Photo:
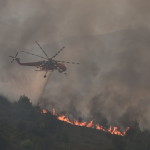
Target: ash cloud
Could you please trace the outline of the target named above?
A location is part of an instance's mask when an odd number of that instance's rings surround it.
[[[138,120],[142,129],[150,129],[150,105],[149,100],[150,96],[149,92],[150,84],[149,80],[150,76],[150,61],[149,57],[150,37],[150,24],[149,20],[150,10],[150,6],[147,0],[142,1],[138,0],[128,1],[118,0],[113,1],[95,0],[79,0],[75,1],[63,0],[30,0],[22,1],[0,0],[0,67],[1,71],[0,78],[0,92],[5,95],[16,100],[20,95],[24,94],[28,96],[32,99],[34,104],[39,102],[48,107],[55,106],[60,111],[70,112],[71,114],[88,120],[93,118],[106,124],[124,124],[128,119],[133,120]],[[37,54],[43,55],[39,48],[34,43],[35,39],[39,41],[50,57],[64,45],[67,47],[57,58],[59,60],[78,61],[82,64],[78,66],[67,65],[69,74],[65,76],[55,72],[47,80],[43,79],[43,74],[40,72],[35,72],[34,69],[27,67],[22,67],[16,64],[10,64],[9,55],[15,55],[17,50],[28,49]],[[22,61],[34,61],[40,59],[22,54],[18,54]]]

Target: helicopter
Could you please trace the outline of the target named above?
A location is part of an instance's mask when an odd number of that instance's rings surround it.
[[[12,58],[11,64],[12,63],[14,62],[14,59],[19,65],[26,66],[33,66],[39,69],[34,71],[45,71],[44,79],[45,77],[46,79],[48,71],[52,71],[56,70],[60,73],[62,73],[66,74],[67,66],[66,68],[65,63],[76,64],[80,64],[80,63],[65,61],[61,61],[53,59],[66,47],[62,47],[56,54],[51,57],[48,57],[47,53],[44,50],[41,46],[37,41],[35,41],[36,43],[43,52],[45,56],[45,57],[29,52],[25,51],[19,51],[21,52],[29,54],[43,59],[45,60],[35,62],[31,62],[23,63],[20,62],[20,58],[17,58],[17,57],[19,53],[18,51],[15,56],[8,56]]]

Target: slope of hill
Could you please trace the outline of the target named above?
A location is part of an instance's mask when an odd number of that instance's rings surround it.
[[[95,130],[96,129],[91,129],[83,127],[79,127],[68,124],[64,122],[59,121],[56,117],[50,114],[51,113],[45,114],[41,113],[42,110],[37,106],[32,106],[29,99],[24,96],[20,97],[19,101],[14,103],[10,103],[5,97],[1,96],[0,99],[0,149],[3,150],[45,150],[43,149],[50,150],[109,150],[150,150],[150,132],[148,131],[141,132],[137,126],[133,129],[129,130],[126,136],[123,137],[109,134],[104,132]]]

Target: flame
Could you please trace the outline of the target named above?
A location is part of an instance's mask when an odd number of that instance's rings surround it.
[[[48,113],[46,109],[44,109],[43,108],[42,113],[46,114],[44,113]]]
[[[94,121],[86,122],[80,122],[77,120],[72,121],[67,117],[64,115],[57,114],[55,109],[53,108],[51,112],[52,114],[52,115],[56,116],[58,120],[65,122],[67,122],[67,123],[72,125],[85,127],[90,128],[94,128],[94,129],[110,133],[111,134],[113,134],[121,136],[125,136],[127,132],[130,128],[128,126],[125,131],[122,132],[118,130],[118,127],[116,126],[112,127],[114,126],[111,126],[107,129],[102,126],[98,124],[94,124]],[[43,108],[42,113],[48,113],[48,112],[45,108],[44,110]]]

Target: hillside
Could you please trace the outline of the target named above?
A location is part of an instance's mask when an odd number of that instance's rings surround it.
[[[137,124],[127,132],[127,135],[123,137],[121,136],[111,135],[111,134],[84,127],[79,127],[68,124],[64,122],[59,121],[56,117],[49,113],[44,114],[39,106],[32,106],[29,99],[24,96],[20,97],[19,101],[14,103],[10,103],[4,96],[0,96],[0,149],[3,150],[46,150],[106,150],[150,150],[150,131],[140,131]]]

